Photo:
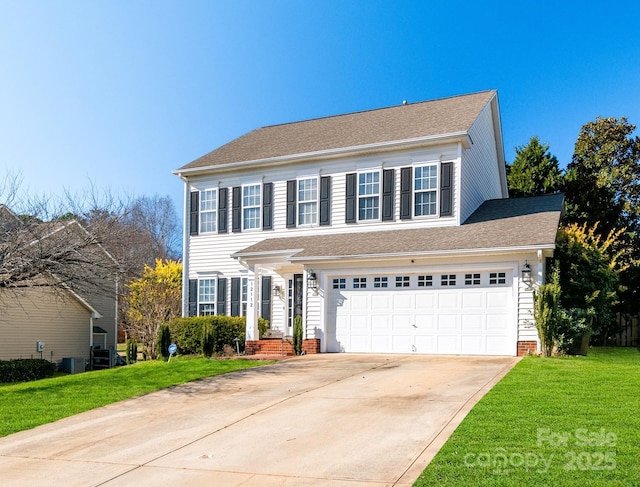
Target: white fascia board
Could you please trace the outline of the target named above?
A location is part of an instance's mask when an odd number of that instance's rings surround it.
[[[232,257],[238,260],[242,264],[251,267],[262,264],[279,264],[292,261],[292,256],[304,250],[302,249],[287,249],[289,250],[284,250],[264,252],[258,252],[238,253],[232,254]]]
[[[549,244],[547,245],[528,246],[493,248],[480,249],[450,250],[446,250],[419,252],[389,253],[385,254],[364,254],[360,255],[356,254],[347,256],[332,256],[310,257],[291,257],[290,262],[310,262],[357,260],[386,259],[398,259],[410,257],[423,257],[449,255],[470,255],[477,254],[481,255],[494,254],[519,253],[541,250],[549,250],[553,251],[555,248],[555,244]]]
[[[247,161],[237,162],[172,171],[173,174],[183,179],[202,172],[208,172],[225,171],[231,169],[240,169],[247,166],[264,165],[275,165],[293,163],[309,159],[326,159],[349,155],[356,155],[360,153],[393,149],[393,150],[406,149],[428,144],[432,145],[438,143],[462,143],[466,149],[471,145],[467,131],[463,131],[448,134],[422,137],[348,147],[273,157]]]

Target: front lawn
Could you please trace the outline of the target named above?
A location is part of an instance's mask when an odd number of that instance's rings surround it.
[[[586,357],[540,358],[527,356],[474,407],[416,482],[416,486],[640,486],[640,354],[636,348],[593,348]]]
[[[250,360],[214,360],[189,356],[173,358],[171,362],[157,361],[140,362],[134,365],[106,370],[56,377],[33,382],[14,384],[0,385],[0,437],[119,401],[172,386],[233,371],[253,367],[267,363]]]

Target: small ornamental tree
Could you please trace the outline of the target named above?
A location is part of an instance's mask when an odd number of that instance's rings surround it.
[[[296,355],[302,355],[303,327],[302,318],[299,314],[294,318],[293,333],[293,345],[294,351]]]
[[[543,355],[548,357],[552,355],[555,342],[557,338],[560,317],[559,312],[559,305],[561,290],[559,269],[556,267],[553,272],[552,282],[540,286],[534,293],[534,319],[540,340]]]
[[[128,286],[129,291],[128,328],[131,335],[139,342],[144,345],[147,357],[151,359],[157,359],[157,348],[160,326],[170,320],[180,315],[181,309],[181,297],[182,265],[179,261],[165,260],[156,260],[155,269],[145,265],[142,277],[131,282]]]

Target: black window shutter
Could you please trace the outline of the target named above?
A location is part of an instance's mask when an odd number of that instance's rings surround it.
[[[265,319],[271,321],[271,276],[262,276],[261,309],[260,316]]]
[[[216,315],[226,315],[226,304],[227,278],[218,278],[217,293]]]
[[[219,188],[218,193],[218,233],[228,233],[228,188]]]
[[[384,221],[390,221],[394,219],[394,196],[395,174],[395,169],[388,169],[383,171],[383,178],[382,219]]]
[[[452,186],[452,163],[450,162],[441,163],[440,205],[440,216],[451,216],[452,214],[453,195]]]
[[[411,219],[412,215],[412,167],[401,168],[401,180],[400,215],[400,219]]]
[[[346,190],[345,213],[345,223],[356,223],[356,177],[357,177],[356,173],[350,173],[346,175]]]
[[[199,235],[198,223],[199,224],[199,191],[195,191],[190,193],[190,235]]]
[[[296,207],[297,197],[297,180],[288,180],[287,183],[286,206],[286,228],[292,228],[296,227],[297,219]]]
[[[324,176],[320,178],[320,199],[319,222],[320,226],[331,225],[331,176]]]
[[[263,230],[273,230],[273,183],[263,183],[263,198],[262,219],[263,217],[262,226]]]
[[[242,200],[241,187],[232,187],[232,232],[236,233],[241,231],[241,210]]]
[[[240,314],[241,285],[241,278],[231,278],[231,316],[239,316]]]
[[[189,279],[188,303],[188,316],[192,317],[193,316],[197,316],[197,307],[198,287],[198,283],[197,279]]]

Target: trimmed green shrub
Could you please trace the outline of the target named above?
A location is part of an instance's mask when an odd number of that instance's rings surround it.
[[[231,346],[235,351],[236,346],[235,337],[239,339],[240,352],[244,351],[245,341],[245,317],[235,317],[217,315],[213,316],[209,316],[178,318],[171,320],[168,324],[173,340],[181,354],[189,354],[193,355],[203,353],[203,327],[207,324],[212,327],[210,340],[212,344],[211,354],[218,354],[223,353],[225,344]]]
[[[262,338],[264,334],[265,334],[269,327],[269,321],[259,316],[258,320],[259,338]]]
[[[0,361],[0,382],[5,383],[32,381],[52,377],[56,369],[56,364],[42,359],[16,359],[18,360]]]
[[[303,328],[302,317],[298,315],[294,318],[293,333],[293,347],[296,355],[302,355]]]
[[[168,359],[170,355],[168,349],[171,344],[171,332],[169,327],[166,323],[161,325],[159,330],[157,347],[158,353],[162,358]]]

